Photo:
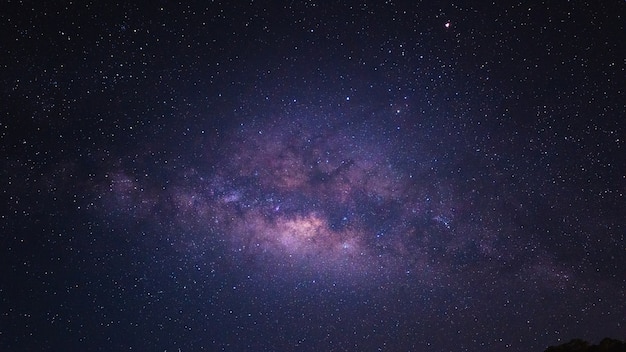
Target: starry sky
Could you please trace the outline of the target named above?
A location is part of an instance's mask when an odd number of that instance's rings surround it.
[[[177,2],[159,0],[130,2],[5,1],[0,7],[0,198],[0,348],[4,351],[538,351],[579,337],[596,343],[603,337],[626,338],[626,3],[622,1],[532,1],[472,2],[382,1],[217,1]]]

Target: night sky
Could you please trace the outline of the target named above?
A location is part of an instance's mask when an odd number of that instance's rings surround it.
[[[602,337],[626,338],[626,1],[503,1],[499,2],[361,1],[276,1],[154,2],[4,1],[0,8],[0,200],[0,351],[538,351],[579,337],[597,343]]]

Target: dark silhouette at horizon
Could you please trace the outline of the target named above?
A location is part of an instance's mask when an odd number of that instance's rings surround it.
[[[597,345],[593,345],[586,341],[581,339],[574,339],[566,343],[560,345],[548,347],[544,352],[626,352],[626,342],[619,340],[606,337]]]

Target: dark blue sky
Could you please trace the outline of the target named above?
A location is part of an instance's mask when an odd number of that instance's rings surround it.
[[[624,338],[626,320],[625,245],[626,193],[625,129],[626,47],[624,43],[626,7],[624,1],[551,3],[536,1],[473,4],[406,1],[368,2],[224,2],[48,3],[11,1],[0,6],[0,146],[2,211],[0,217],[0,344],[1,350],[268,351],[536,351],[577,338],[598,342],[602,337]]]

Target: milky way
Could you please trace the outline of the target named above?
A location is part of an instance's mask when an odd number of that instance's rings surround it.
[[[269,279],[326,280],[352,285],[380,284],[404,276],[427,287],[456,284],[470,273],[487,279],[503,265],[511,265],[511,276],[541,281],[557,290],[573,278],[571,272],[544,252],[525,249],[523,244],[513,237],[520,218],[526,216],[524,209],[505,198],[493,207],[513,208],[508,219],[491,209],[474,206],[479,189],[461,189],[437,169],[436,156],[431,149],[405,151],[407,140],[390,138],[389,129],[375,119],[359,125],[342,125],[337,118],[309,113],[300,118],[287,119],[280,116],[241,123],[224,134],[217,158],[200,162],[181,171],[168,171],[169,184],[161,189],[125,179],[124,170],[117,170],[117,179],[99,186],[110,199],[111,211],[130,201],[131,213],[155,223],[170,219],[171,239],[181,256],[196,256],[218,243],[235,256],[238,267],[262,273]],[[414,140],[412,147],[422,145]],[[136,192],[145,188],[154,191]],[[528,262],[537,263],[528,269]]]

